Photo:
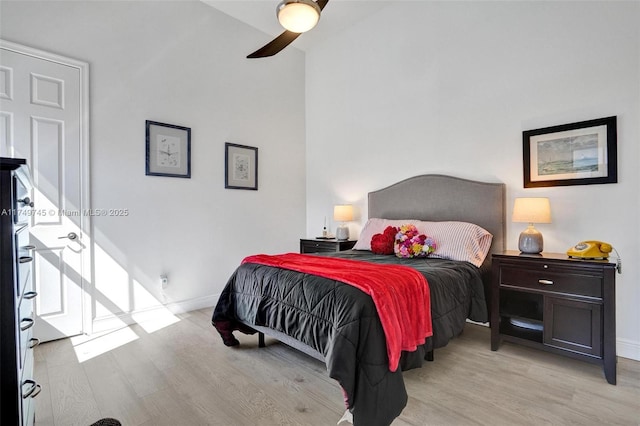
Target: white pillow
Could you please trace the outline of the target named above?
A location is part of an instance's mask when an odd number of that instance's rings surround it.
[[[367,221],[361,232],[358,240],[353,248],[355,250],[371,250],[371,240],[374,234],[382,233],[387,226],[399,227],[406,224],[414,224],[420,232],[434,239],[436,244],[436,250],[428,256],[439,258],[461,261],[466,261],[480,268],[489,251],[493,236],[483,228],[472,223],[453,221],[431,222],[412,219],[400,220],[392,220],[376,218],[372,218]]]

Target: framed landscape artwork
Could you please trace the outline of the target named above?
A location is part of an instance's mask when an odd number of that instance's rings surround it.
[[[523,156],[524,188],[613,183],[617,183],[617,143],[616,116],[526,131],[523,132]]]

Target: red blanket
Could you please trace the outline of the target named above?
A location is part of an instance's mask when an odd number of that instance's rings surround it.
[[[433,334],[432,329],[429,288],[425,277],[418,271],[409,267],[398,265],[384,265],[346,259],[316,256],[305,254],[288,253],[280,255],[266,255],[262,254],[246,257],[242,263],[256,263],[324,277],[352,285],[371,296],[376,306],[386,338],[390,371],[397,371],[402,351],[414,351],[420,345],[425,343],[425,339]]]

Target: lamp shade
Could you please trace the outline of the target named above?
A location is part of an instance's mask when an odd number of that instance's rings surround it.
[[[334,220],[338,222],[344,222],[353,220],[353,209],[352,205],[334,205]]]
[[[512,218],[512,222],[537,223],[551,223],[551,213],[549,199],[541,197],[539,198],[516,198],[515,200]]]
[[[313,0],[283,0],[278,5],[276,11],[279,23],[287,30],[296,33],[302,33],[308,31],[316,26],[320,18],[320,8]]]

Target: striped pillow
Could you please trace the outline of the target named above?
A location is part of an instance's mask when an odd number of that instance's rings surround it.
[[[371,218],[366,223],[353,250],[371,250],[371,238],[378,233],[382,233],[387,226],[401,226],[405,224],[414,224],[420,232],[434,239],[437,247],[435,251],[428,256],[460,261],[466,261],[480,268],[489,251],[493,237],[490,233],[481,227],[471,223],[454,221],[432,222],[407,219],[403,220],[392,220],[376,218]]]
[[[487,231],[481,227],[472,223],[451,221],[445,221],[443,222],[420,222],[417,226],[420,232],[434,239],[437,247],[434,253],[430,254],[430,257],[434,257],[460,261],[466,261],[480,267],[489,251],[493,236]]]

